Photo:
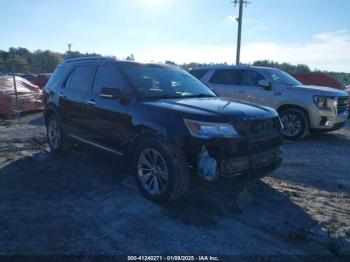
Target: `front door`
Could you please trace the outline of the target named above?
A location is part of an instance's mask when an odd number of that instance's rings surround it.
[[[104,64],[99,66],[98,65],[92,91],[87,98],[87,102],[89,105],[88,115],[90,130],[88,139],[98,145],[107,148],[114,150],[118,152],[123,152],[129,140],[131,135],[129,127],[131,126],[131,120],[128,114],[128,106],[121,103],[120,99],[110,98],[101,96],[101,92],[102,88],[117,89],[122,93],[124,89],[124,83],[116,64]]]
[[[240,97],[241,99],[250,103],[258,105],[274,107],[274,92],[271,90],[267,90],[263,87],[259,86],[259,81],[266,79],[263,75],[256,71],[252,69],[240,69],[240,85],[238,88],[238,92],[240,92]]]

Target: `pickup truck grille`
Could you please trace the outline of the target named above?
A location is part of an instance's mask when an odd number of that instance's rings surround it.
[[[338,115],[342,115],[346,114],[349,110],[349,97],[339,97],[338,100],[337,109]]]

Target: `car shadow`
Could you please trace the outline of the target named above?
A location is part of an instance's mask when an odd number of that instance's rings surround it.
[[[195,187],[185,198],[163,206],[164,213],[170,218],[185,224],[194,226],[216,228],[222,217],[235,220],[248,226],[291,240],[306,240],[309,230],[318,224],[302,208],[295,204],[285,195],[260,180],[251,181],[232,180],[234,181],[203,187]]]
[[[207,186],[196,186],[182,199],[163,205],[155,205],[142,198],[135,187],[126,185],[134,185],[130,173],[130,169],[116,159],[104,154],[88,149],[89,153],[84,152],[79,148],[67,156],[58,156],[45,151],[40,152],[13,162],[0,169],[0,201],[0,224],[5,233],[0,235],[0,253],[24,252],[30,250],[40,250],[44,253],[57,252],[57,249],[69,252],[68,247],[59,243],[66,243],[72,251],[86,239],[79,240],[82,236],[97,235],[96,230],[112,218],[124,220],[123,208],[130,212],[128,220],[137,215],[137,211],[140,205],[146,205],[157,213],[160,208],[160,219],[184,226],[196,227],[212,230],[221,234],[221,223],[237,223],[254,230],[258,230],[286,240],[292,242],[303,242],[308,241],[309,230],[318,224],[300,207],[295,204],[285,195],[279,192],[260,180],[252,182],[240,182],[234,181]],[[88,242],[83,244],[99,246],[99,243]],[[39,238],[32,236],[42,231]],[[143,221],[153,219],[141,217]],[[88,241],[96,241],[96,237]]]

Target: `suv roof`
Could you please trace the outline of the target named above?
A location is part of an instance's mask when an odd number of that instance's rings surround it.
[[[63,60],[65,61],[62,63],[70,63],[74,62],[91,61],[116,61],[116,59],[108,57],[99,57],[93,56],[95,57],[87,57],[75,58]]]
[[[203,70],[221,69],[247,69],[251,68],[262,69],[272,69],[274,68],[267,67],[263,67],[247,65],[221,65],[215,66],[217,65],[213,65],[211,66],[202,66],[191,69],[190,71]]]
[[[78,58],[68,59],[63,61],[63,64],[79,62],[99,62],[97,61],[106,62],[116,62],[122,64],[132,64],[150,66],[157,66],[167,68],[175,68],[173,67],[180,68],[177,66],[167,64],[155,63],[144,63],[132,61],[124,60],[118,60],[114,58],[108,57],[81,57],[83,58]]]

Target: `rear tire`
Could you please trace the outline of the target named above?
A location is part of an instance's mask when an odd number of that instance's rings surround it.
[[[285,109],[287,110],[283,110],[280,114],[280,118],[283,125],[282,133],[285,139],[292,140],[296,140],[303,139],[308,134],[309,130],[309,125],[307,115],[302,111],[298,109]]]
[[[65,154],[71,151],[71,142],[67,136],[66,135],[63,129],[59,119],[57,115],[53,115],[49,116],[48,120],[47,121],[47,139],[50,149],[51,152],[58,154]]]
[[[189,170],[187,161],[183,152],[179,149],[174,148],[174,147],[162,140],[154,138],[149,138],[142,142],[138,147],[135,153],[135,157],[133,164],[134,174],[137,185],[142,194],[148,199],[154,202],[162,203],[171,201],[180,198],[187,192],[189,184]]]

